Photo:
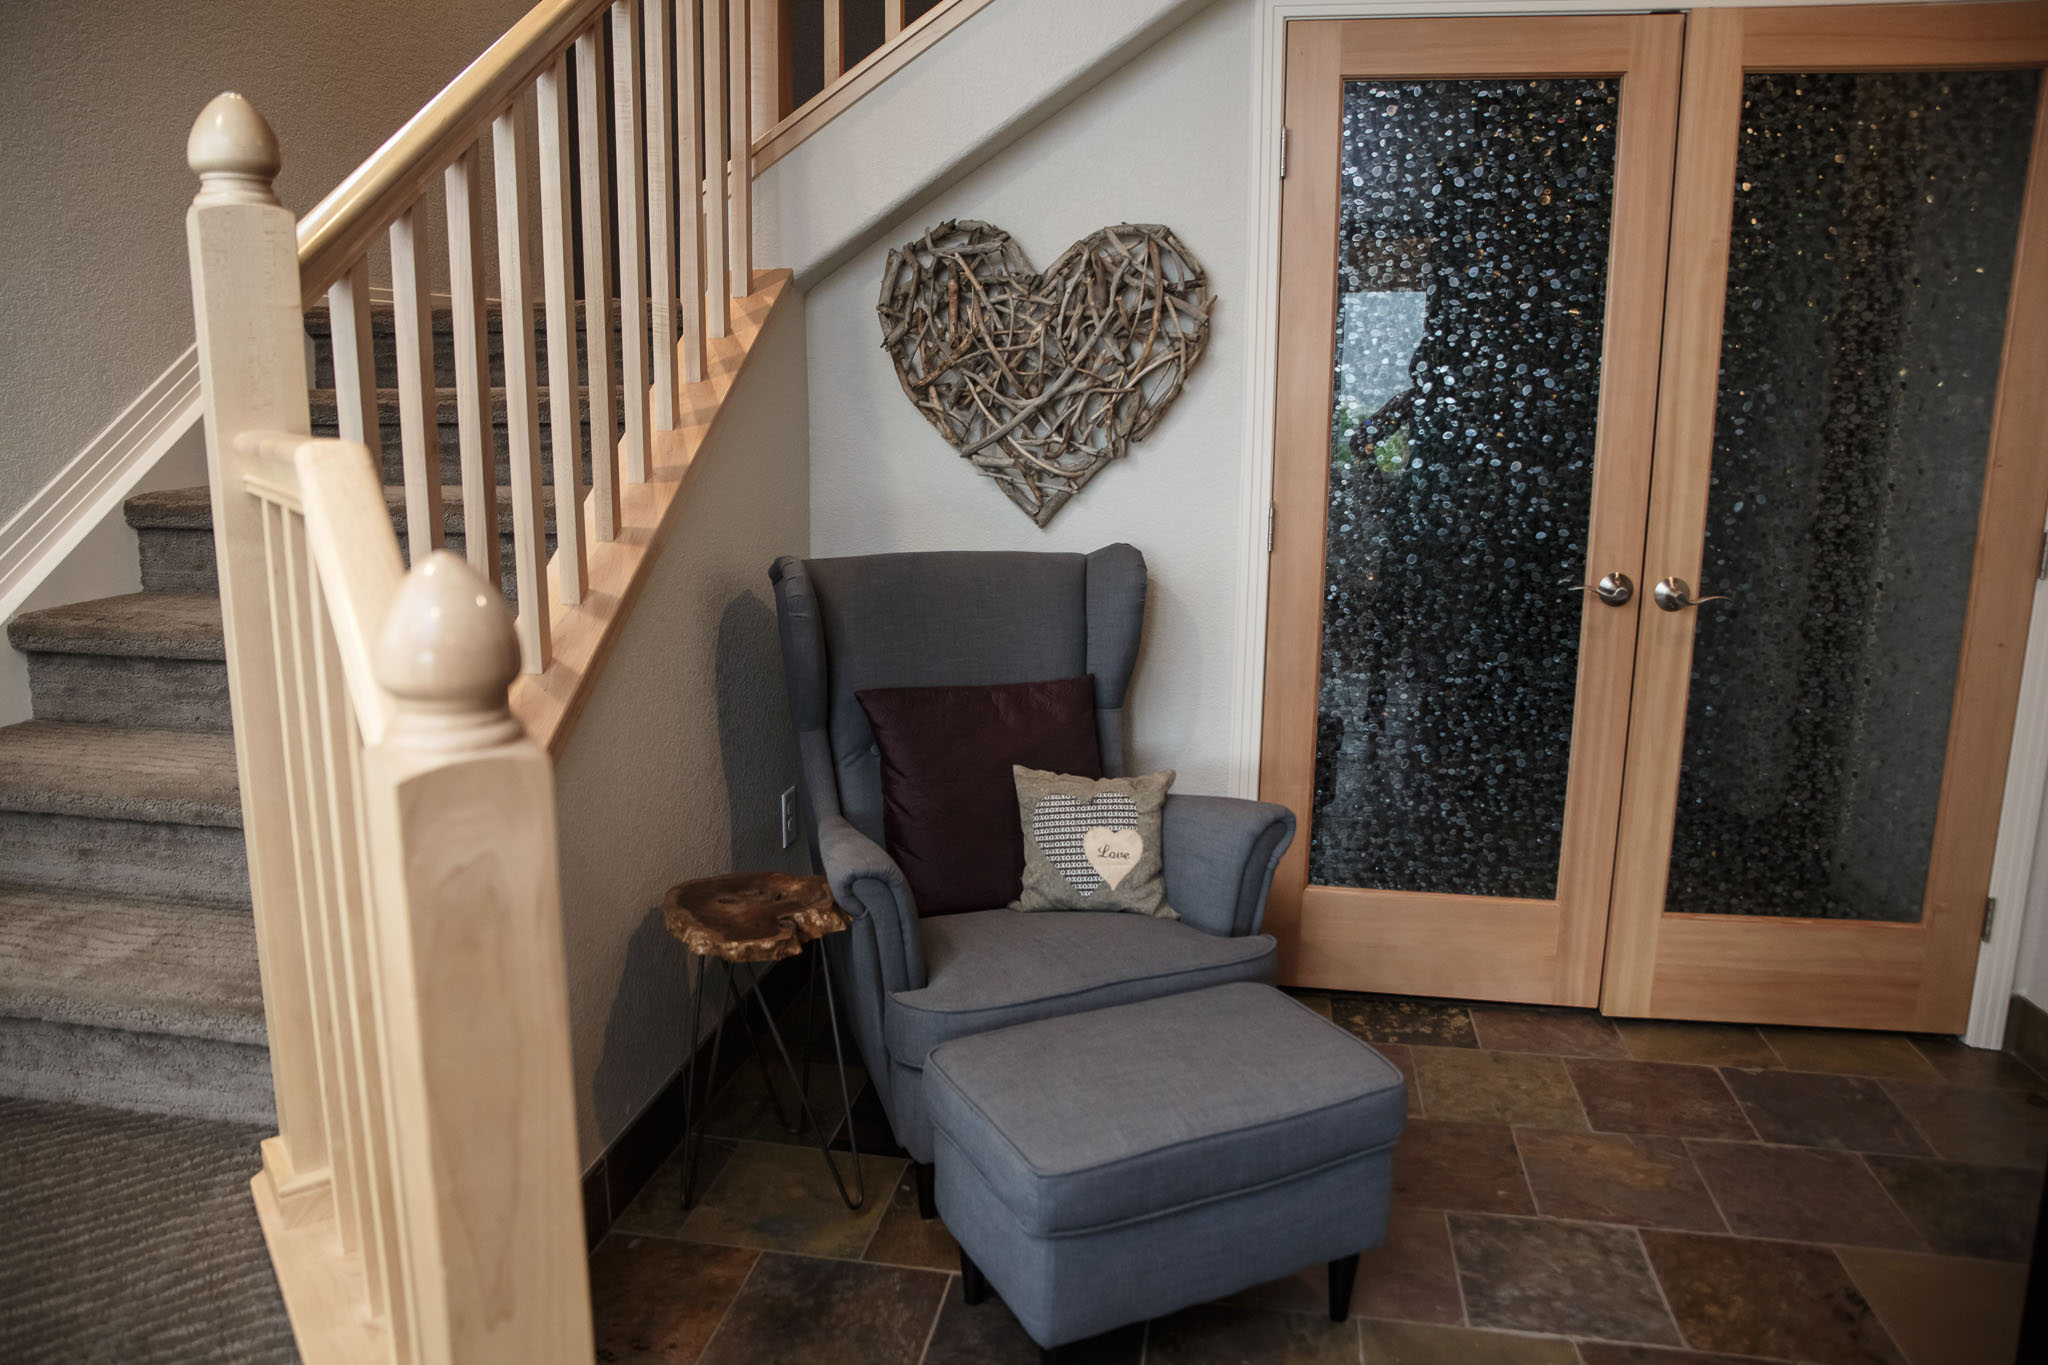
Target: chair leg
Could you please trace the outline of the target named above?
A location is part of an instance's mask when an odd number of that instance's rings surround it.
[[[931,1163],[914,1163],[919,1211],[922,1219],[931,1220],[938,1216],[935,1193],[935,1165]]]
[[[1332,1321],[1343,1323],[1348,1317],[1360,1258],[1358,1253],[1332,1260],[1328,1264],[1328,1289],[1329,1313]]]
[[[963,1299],[968,1306],[977,1306],[988,1298],[989,1288],[986,1278],[963,1249],[959,1257]]]
[[[1039,1347],[1039,1354],[1040,1365],[1059,1365],[1064,1357],[1061,1347],[1055,1346],[1053,1347]]]

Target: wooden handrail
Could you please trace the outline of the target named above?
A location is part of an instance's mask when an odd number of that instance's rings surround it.
[[[751,150],[753,173],[759,175],[988,4],[993,0],[943,0],[912,23],[904,26],[856,65],[842,73],[830,71],[831,53],[827,51],[828,77],[822,91],[754,139]],[[825,0],[828,25],[839,0]],[[777,36],[785,46],[792,40],[786,29]]]
[[[436,177],[481,137],[497,114],[554,62],[609,4],[609,0],[542,0],[430,101],[297,224],[302,302],[309,306],[346,273],[402,210],[423,194]]]

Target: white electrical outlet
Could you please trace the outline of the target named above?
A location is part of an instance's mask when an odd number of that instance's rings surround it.
[[[795,842],[797,819],[797,788],[791,787],[782,792],[780,800],[781,837],[781,847],[788,848]]]

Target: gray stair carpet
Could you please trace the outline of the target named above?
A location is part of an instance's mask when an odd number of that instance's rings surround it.
[[[142,591],[21,614],[8,623],[8,642],[27,659],[34,720],[0,730],[0,1361],[58,1362],[288,1361],[297,1359],[247,1188],[275,1118],[234,753],[209,491],[204,487],[136,494],[124,506],[138,541]],[[403,547],[410,529],[400,479],[393,329],[387,311],[372,318],[388,510]],[[453,394],[438,394],[445,543],[466,549]],[[491,393],[498,533],[506,551],[512,542],[503,389]],[[334,384],[325,316],[307,322],[318,384]],[[435,363],[443,388],[453,383],[452,339],[445,316],[436,319]],[[317,431],[335,427],[332,391],[309,395]],[[502,341],[494,321],[490,349],[494,383],[502,385]],[[548,546],[553,547],[553,489],[541,490]],[[587,440],[589,398],[578,395]]]
[[[129,498],[126,505],[126,520],[137,532],[143,586],[150,594],[218,594],[210,502],[205,488],[158,491]],[[514,542],[513,498],[505,470],[501,466],[495,484],[498,532],[505,571],[501,587],[509,601],[514,595],[516,585],[509,552]],[[466,516],[460,486],[449,482],[442,487],[442,528],[444,547],[460,555],[466,551]],[[395,483],[385,486],[387,509],[404,558],[410,558],[410,528],[403,486]],[[556,542],[554,490],[550,484],[540,490],[547,553],[552,554]],[[459,457],[451,446],[442,452],[443,477],[459,478]],[[397,477],[398,447],[394,435],[386,449],[387,477]],[[225,672],[219,674],[224,690]]]
[[[27,657],[36,714],[39,719],[171,729],[227,731],[231,725],[219,598],[211,592],[147,591],[24,613],[8,624],[8,641]]]
[[[0,1097],[0,1314],[0,1361],[37,1365],[190,1365],[197,1362],[282,1363],[299,1360],[248,1189],[268,1128]]]

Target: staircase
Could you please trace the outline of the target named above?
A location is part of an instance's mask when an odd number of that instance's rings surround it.
[[[225,1120],[271,1123],[272,1093],[232,736],[210,494],[202,487],[137,494],[124,507],[137,538],[143,591],[21,614],[7,626],[8,641],[29,661],[34,720],[0,729],[0,1094]],[[409,542],[399,451],[394,330],[388,309],[371,316],[388,509],[401,546]],[[446,312],[435,316],[446,549],[466,552],[457,456],[452,331]],[[314,434],[337,431],[331,340],[324,310],[308,313]],[[505,389],[492,389],[503,591],[514,597]],[[494,313],[489,324],[492,383],[503,385],[502,332]],[[554,512],[551,486],[542,495],[552,552]],[[548,440],[550,409],[541,395],[541,434]],[[579,416],[588,450],[588,394]]]

